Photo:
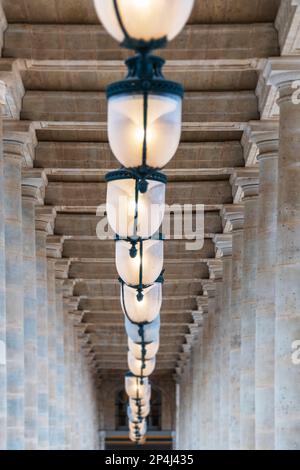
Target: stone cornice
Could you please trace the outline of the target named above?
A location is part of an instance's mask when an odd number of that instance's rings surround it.
[[[253,167],[251,168],[247,168],[236,171],[231,177],[230,181],[231,181],[233,193],[234,203],[240,203],[249,198],[257,197],[259,193],[259,167]]]

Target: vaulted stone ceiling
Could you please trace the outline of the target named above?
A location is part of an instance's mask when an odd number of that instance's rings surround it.
[[[129,53],[112,40],[99,24],[91,0],[4,0],[3,5],[8,24],[4,37],[1,71],[11,85],[6,111],[5,132],[13,134],[34,144],[34,169],[23,170],[31,174],[43,173],[48,179],[44,208],[39,209],[41,216],[52,211],[55,215],[54,234],[48,238],[48,255],[57,258],[57,276],[65,278],[65,306],[76,320],[76,326],[91,364],[100,377],[107,374],[122,375],[127,368],[127,348],[119,299],[119,288],[115,266],[113,241],[98,241],[96,234],[96,207],[105,201],[106,186],[104,176],[107,170],[119,167],[109,149],[106,132],[105,85],[124,76],[125,70],[122,61]],[[176,156],[166,169],[170,182],[168,188],[168,203],[205,204],[205,243],[200,252],[185,251],[185,241],[171,240],[166,243],[166,278],[162,311],[161,346],[154,378],[163,375],[170,376],[185,363],[199,324],[198,310],[212,283],[216,282],[221,268],[215,254],[214,235],[223,233],[221,212],[224,204],[229,211],[234,199],[230,176],[245,165],[241,138],[247,122],[260,119],[259,106],[255,91],[266,58],[279,56],[279,37],[274,24],[280,0],[196,0],[194,12],[184,31],[161,53],[168,61],[165,71],[168,78],[182,82],[186,90],[183,117],[182,141]]]

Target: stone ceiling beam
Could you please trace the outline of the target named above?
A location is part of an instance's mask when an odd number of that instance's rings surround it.
[[[58,8],[55,0],[39,0],[40,9],[35,7],[35,2],[31,0],[3,0],[3,3],[7,17],[10,23],[60,24],[98,24],[99,21],[91,0],[65,0]],[[244,2],[244,0],[222,0],[216,9],[213,3],[209,2],[197,1],[189,20],[189,24],[233,23],[270,22],[274,22],[280,1],[278,0],[252,0],[250,4]]]
[[[109,37],[104,29],[99,25],[61,25],[49,24],[45,25],[35,24],[9,24],[5,34],[5,46],[3,50],[3,57],[27,58],[37,60],[41,59],[96,60],[119,60],[127,57],[127,51],[119,47],[116,41]],[[233,24],[191,25],[187,26],[180,35],[171,42],[163,53],[164,57],[169,60],[194,58],[201,59],[236,59],[272,57],[278,55],[278,43],[276,29],[272,23],[254,23],[252,24]]]
[[[21,115],[21,119],[33,121],[61,121],[98,122],[105,121],[107,117],[107,102],[105,94],[102,92],[82,91],[67,92],[47,91],[29,91],[24,94]],[[257,107],[257,100],[254,91],[245,90],[247,91],[223,91],[219,92],[215,91],[206,91],[186,92],[183,104],[183,121],[188,122],[217,122],[240,121],[245,122],[259,118]]]

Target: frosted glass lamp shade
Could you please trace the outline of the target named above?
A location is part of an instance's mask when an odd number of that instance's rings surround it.
[[[130,398],[137,399],[146,399],[150,400],[151,394],[151,386],[150,386],[148,378],[143,378],[143,380],[139,377],[135,376],[132,374],[127,374],[125,378],[125,389],[127,394]]]
[[[116,5],[118,9],[120,20],[118,20],[117,12],[115,8],[113,0],[94,0],[95,9],[101,22],[111,36],[119,42],[123,42],[126,36],[136,40],[148,41],[165,37],[169,40],[173,39],[183,28],[189,17],[195,0],[117,0]]]
[[[151,385],[150,387],[149,381],[147,377],[144,378],[142,384],[142,379],[139,377],[137,377],[132,374],[127,374],[125,378],[125,389],[128,396],[136,400],[147,400],[149,401],[151,397]]]
[[[156,283],[151,286],[143,289],[143,300],[137,300],[137,290],[124,284],[121,285],[121,304],[124,315],[128,317],[131,322],[136,323],[150,323],[154,321],[159,314],[162,302],[162,283]]]
[[[129,422],[129,429],[131,434],[132,432],[132,435],[137,434],[138,434],[141,436],[145,435],[147,431],[147,427],[146,420],[143,420],[141,423],[137,424],[136,424]]]
[[[154,358],[150,360],[142,361],[135,358],[129,350],[128,355],[128,365],[129,369],[134,375],[147,377],[151,375],[153,372],[155,368],[156,362],[155,358]]]
[[[133,417],[134,415],[135,419],[137,415],[138,416],[141,418],[145,418],[149,415],[150,411],[150,404],[141,407],[135,404],[131,404],[133,405],[129,405]]]
[[[145,408],[150,406],[150,400],[147,399],[143,400],[138,400],[138,401],[131,398],[129,400],[129,406],[133,409],[138,406]]]
[[[133,342],[129,337],[128,340],[128,350],[132,352],[133,356],[137,358],[138,359],[142,359],[143,357],[143,347],[141,343],[137,344]],[[145,355],[145,359],[152,359],[157,353],[159,349],[159,342],[152,342],[154,343],[149,343],[144,345],[145,351],[146,351]]]
[[[161,274],[163,267],[163,240],[149,240],[139,241],[136,245],[137,255],[131,258],[130,251],[132,247],[131,243],[123,240],[116,241],[116,265],[119,276],[127,285],[136,286],[140,284],[145,285],[153,284]]]
[[[124,94],[117,96],[112,96],[108,101],[108,137],[111,148],[115,156],[123,166],[129,168],[134,167],[138,167],[144,164],[153,168],[162,168],[172,159],[179,145],[181,133],[182,107],[182,97],[170,94],[166,95],[160,95],[150,94],[146,97],[142,94]],[[147,98],[147,120],[146,131],[144,124],[144,105]],[[143,152],[144,144],[147,145]]]
[[[148,185],[148,190],[144,193],[139,192],[136,200],[136,189],[137,181],[132,177],[127,179],[116,179],[108,182],[107,187],[107,214],[108,222],[112,230],[122,238],[133,238],[137,236],[143,238],[149,238],[157,232],[163,220],[165,209],[165,184],[161,182],[147,179]]]
[[[136,423],[140,422],[143,418],[147,418],[150,412],[150,407],[142,408],[138,409],[137,407],[134,407],[134,409],[128,406],[127,411],[128,417],[130,422]]]
[[[153,322],[149,324],[143,325],[142,329],[143,333],[143,338],[141,336],[141,329],[138,325],[133,323],[125,316],[125,327],[127,335],[131,338],[132,342],[139,343],[144,339],[144,342],[148,343],[157,342],[159,341],[160,321],[160,316],[159,314]]]

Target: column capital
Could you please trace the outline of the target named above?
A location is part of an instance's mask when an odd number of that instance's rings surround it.
[[[36,207],[36,231],[40,232],[44,232],[46,235],[49,234],[53,234],[54,230],[54,226],[56,215],[56,211],[53,207],[47,206],[40,206]]]
[[[235,203],[240,203],[250,198],[258,197],[259,191],[259,167],[253,167],[251,168],[247,168],[236,171],[231,175],[230,181],[232,185],[233,197]]]
[[[68,297],[65,296],[64,287],[64,280],[61,280],[62,290],[64,301],[63,299],[64,305],[64,310],[69,313],[71,312],[74,317],[78,319],[80,324],[82,319],[86,312],[87,311],[78,310],[79,305],[81,298],[81,297],[72,296]]]
[[[247,125],[244,131],[242,138],[241,143],[244,149],[244,155],[245,163],[246,167],[253,167],[258,161],[258,159],[262,154],[269,153],[268,146],[270,146],[270,151],[272,151],[272,146],[274,146],[274,151],[278,150],[279,128],[279,123],[276,121],[250,121]]]
[[[0,106],[5,106],[6,102],[6,92],[7,94],[6,86],[5,81],[4,83],[1,79],[0,81]],[[3,113],[4,112],[0,113],[3,114]]]
[[[241,204],[234,204],[232,205],[224,205],[221,211],[221,215],[223,224],[224,233],[237,232],[243,230],[244,222],[244,206]]]
[[[222,281],[223,277],[223,264],[221,260],[219,259],[212,259],[207,262],[208,267],[210,276],[210,279],[217,282],[220,281]]]
[[[47,246],[46,244],[48,258],[51,258],[58,259],[62,258],[63,246],[63,245],[65,238],[66,237],[62,236],[49,235],[47,238]]]
[[[203,316],[208,312],[208,300],[206,296],[197,296],[196,299],[197,307],[199,312],[201,312]]]
[[[37,141],[35,133],[31,128],[31,132],[4,132],[3,145],[4,157],[12,157],[20,159],[24,168],[32,168],[35,155],[35,149],[37,145]]]
[[[72,262],[68,259],[57,259],[55,264],[56,272],[56,279],[64,280],[68,278],[69,270],[71,263]]]
[[[73,297],[74,291],[76,284],[76,280],[74,279],[65,279],[63,285],[63,296],[66,298]]]
[[[207,296],[208,299],[212,299],[215,298],[216,294],[216,284],[213,280],[209,279],[202,281],[203,292],[205,296]]]
[[[215,245],[216,253],[216,257],[219,258],[224,258],[228,257],[228,258],[232,256],[232,234],[230,233],[226,233],[222,234],[218,234],[214,236],[213,240]]]
[[[25,61],[16,59],[16,60],[1,58],[0,71],[0,80],[5,83],[6,87],[6,98],[4,104],[4,113],[5,118],[13,120],[20,120],[20,113],[22,108],[22,104],[25,93],[25,89],[22,78],[21,69]],[[1,20],[0,22],[0,31],[1,29]]]
[[[300,80],[300,57],[298,56],[292,58],[288,57],[274,58],[268,59],[264,68],[260,75],[256,92],[259,102],[259,108],[261,115],[261,119],[271,119],[279,115],[278,100],[280,90],[283,98],[281,99],[290,100],[295,92],[297,99],[299,99],[299,83],[297,84]]]
[[[196,311],[192,311],[192,316],[195,323],[196,324],[200,327],[202,326],[204,317],[203,312],[202,310],[198,310]]]
[[[39,172],[28,170],[30,171],[23,172],[22,177],[22,199],[30,201],[37,205],[43,205],[45,196],[45,190],[47,183],[47,179],[46,175],[44,171],[39,170]]]

